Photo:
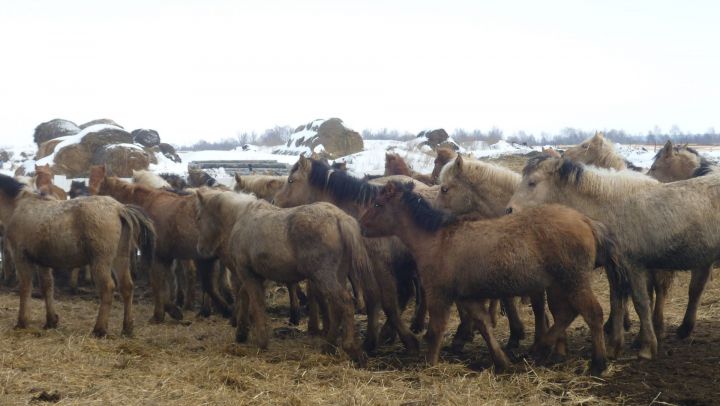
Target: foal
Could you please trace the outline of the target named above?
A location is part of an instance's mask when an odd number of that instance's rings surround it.
[[[251,322],[255,340],[260,348],[266,348],[269,340],[266,323],[264,281],[269,280],[285,283],[297,283],[308,278],[330,306],[331,320],[327,336],[330,345],[335,345],[342,327],[341,346],[354,361],[363,365],[365,358],[356,341],[352,300],[344,284],[349,272],[369,275],[369,259],[361,238],[357,221],[329,203],[317,203],[294,208],[282,209],[252,195],[231,192],[199,191],[197,195],[197,214],[199,234],[197,249],[200,254],[207,257],[217,256],[226,263],[240,282],[236,300],[238,304],[236,341],[246,341]]]
[[[59,200],[67,200],[67,194],[63,189],[53,184],[53,179],[54,175],[48,163],[43,166],[35,166],[35,186],[38,191],[47,195],[49,195]]]
[[[489,315],[481,304],[482,299],[524,295],[539,296],[546,292],[555,323],[535,344],[533,351],[539,357],[546,356],[579,312],[591,329],[593,355],[590,367],[591,374],[598,375],[607,368],[602,325],[603,319],[602,310],[590,286],[589,273],[595,268],[596,262],[614,263],[614,243],[602,225],[573,210],[556,205],[542,207],[522,214],[481,221],[459,221],[433,208],[412,190],[413,186],[389,181],[360,221],[364,234],[370,237],[397,235],[413,252],[425,290],[430,315],[428,360],[432,366],[438,362],[440,346],[453,301],[459,301],[470,311],[487,343],[497,370],[508,367],[510,362],[493,336]],[[564,356],[565,346],[555,346],[557,355]]]

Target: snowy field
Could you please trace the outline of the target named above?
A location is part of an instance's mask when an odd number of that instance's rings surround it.
[[[361,152],[343,157],[338,161],[345,161],[351,173],[360,177],[366,174],[375,175],[384,173],[385,152],[399,153],[414,170],[423,173],[428,173],[432,171],[434,155],[428,146],[418,146],[420,139],[407,142],[384,140],[364,140],[365,149]],[[295,163],[300,152],[284,147],[270,147],[250,146],[249,150],[238,149],[227,151],[208,150],[204,151],[179,151],[178,155],[182,158],[182,163],[176,163],[157,153],[158,164],[150,165],[150,170],[159,173],[165,172],[186,175],[189,162],[204,160],[274,160],[291,165]],[[502,140],[492,145],[480,142],[465,145],[461,152],[477,158],[491,158],[515,154],[524,154],[534,151],[540,151],[542,147],[527,147]],[[635,165],[646,169],[651,166],[655,153],[654,146],[615,144],[616,151]],[[21,165],[32,171],[36,162],[32,158],[36,151],[34,144],[25,146],[1,148],[13,153],[12,161],[3,163],[1,173],[12,175],[15,167]],[[700,146],[696,147],[703,156],[713,162],[720,162],[720,146]],[[210,172],[219,182],[233,187],[234,179],[221,168]],[[57,185],[67,190],[71,181],[59,175],[54,179]],[[37,162],[41,164],[50,162],[47,157]]]

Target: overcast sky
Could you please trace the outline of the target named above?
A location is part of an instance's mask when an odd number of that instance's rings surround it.
[[[720,130],[720,1],[389,1],[160,1],[144,0],[104,1],[2,0],[0,16],[0,144],[29,143],[36,124],[59,116],[79,123],[106,116],[129,128],[146,127],[157,129],[165,141],[183,144],[201,138],[209,140],[232,137],[242,130],[260,130],[277,125],[298,125],[316,118],[338,116],[355,129],[388,127],[414,132],[429,127],[490,129],[493,125],[506,131],[553,132],[568,126],[589,130],[616,128],[643,133],[657,125],[666,130],[675,124],[685,131]]]

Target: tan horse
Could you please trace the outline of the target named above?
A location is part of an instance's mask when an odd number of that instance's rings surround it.
[[[140,184],[151,188],[160,189],[172,189],[171,185],[164,179],[158,175],[150,171],[144,170],[132,170],[132,177],[133,183]]]
[[[533,352],[540,358],[546,357],[554,345],[557,356],[566,356],[564,332],[578,314],[582,315],[591,331],[593,352],[590,371],[595,376],[607,369],[602,324],[602,310],[592,291],[589,274],[599,262],[614,270],[614,243],[603,225],[590,219],[571,209],[555,205],[529,210],[522,214],[481,221],[457,221],[443,212],[434,209],[412,190],[413,186],[389,181],[360,220],[364,234],[370,237],[396,235],[409,247],[417,261],[421,279],[426,290],[430,315],[428,360],[431,365],[436,364],[451,305],[456,300],[470,311],[487,343],[497,370],[507,368],[511,364],[494,337],[489,316],[480,302],[484,299],[526,295],[539,298],[546,292],[555,323],[534,345]]]
[[[129,183],[114,177],[107,177],[104,166],[92,166],[90,172],[89,188],[92,195],[108,195],[123,203],[135,204],[143,208],[153,221],[157,232],[157,246],[154,263],[150,273],[150,278],[154,299],[154,309],[152,321],[158,323],[164,321],[166,311],[174,318],[179,319],[183,318],[182,311],[168,299],[168,279],[172,276],[171,269],[174,260],[195,260],[197,272],[200,277],[203,291],[209,295],[217,309],[227,318],[232,314],[230,306],[218,291],[213,281],[218,268],[215,260],[199,256],[196,251],[198,235],[196,216],[196,201],[194,194],[182,195],[167,191]]]
[[[717,170],[712,164],[704,158],[700,156],[696,150],[685,145],[681,146],[674,146],[669,139],[664,146],[656,155],[648,174],[662,182],[672,182],[706,175]]]
[[[197,247],[199,253],[207,257],[218,256],[226,263],[241,283],[236,298],[238,304],[236,341],[246,341],[251,322],[254,338],[260,348],[266,348],[269,340],[266,322],[264,280],[286,283],[295,283],[308,279],[330,305],[332,315],[327,337],[331,345],[335,345],[342,329],[341,346],[354,361],[363,364],[365,358],[356,341],[352,299],[344,284],[349,272],[369,274],[369,259],[361,239],[359,227],[356,221],[336,207],[327,203],[319,203],[286,209],[279,208],[252,195],[229,192],[200,191],[197,195],[199,237]]]
[[[401,318],[401,313],[410,298],[416,277],[414,260],[405,246],[397,238],[391,239],[365,239],[365,244],[372,262],[372,270],[377,286],[365,286],[365,298],[368,320],[365,349],[371,352],[382,341],[388,340],[395,336],[396,332],[407,349],[411,352],[417,351],[420,346],[412,331],[420,332],[424,327],[425,310],[422,305],[423,301],[417,285],[415,289],[419,300],[411,331]],[[275,197],[275,204],[281,207],[293,207],[318,202],[330,202],[357,219],[362,214],[379,190],[378,184],[369,183],[353,177],[344,172],[332,170],[328,165],[318,160],[305,158],[301,156],[297,163],[293,166],[285,184]],[[378,324],[380,306],[386,315],[388,321],[380,333]],[[414,180],[404,176],[394,176],[390,179]],[[419,188],[428,188],[418,181]],[[378,178],[372,182],[383,181]]]
[[[133,317],[132,308],[133,286],[129,268],[129,258],[134,243],[141,249],[146,266],[151,263],[154,249],[155,233],[152,223],[140,209],[134,206],[127,206],[107,197],[93,197],[62,201],[34,194],[12,178],[0,174],[0,220],[6,227],[6,241],[12,253],[20,286],[20,304],[17,328],[26,328],[28,324],[28,304],[32,287],[32,275],[36,267],[40,267],[40,277],[46,308],[46,328],[56,328],[58,321],[54,306],[53,292],[54,286],[51,268],[70,269],[90,265],[100,296],[100,307],[93,333],[97,336],[106,336],[108,328],[108,317],[111,307],[114,284],[111,273],[114,268],[124,305],[123,334],[131,335],[133,330]]]
[[[579,145],[566,149],[563,156],[571,160],[589,165],[594,165],[598,167],[619,170],[628,169],[628,163],[619,155],[615,151],[614,147],[610,141],[606,140],[603,133],[597,132],[594,136],[584,141]]]
[[[509,203],[508,212],[515,212],[521,209],[548,203],[559,203],[575,208],[607,225],[616,235],[627,265],[633,300],[640,319],[640,358],[651,359],[657,354],[657,343],[651,318],[646,283],[647,269],[675,270],[680,269],[694,269],[691,289],[702,289],[709,276],[713,263],[720,258],[720,213],[716,208],[720,200],[720,176],[710,175],[684,181],[662,184],[651,178],[631,171],[616,172],[584,166],[569,160],[542,156],[531,159],[525,167],[520,187]],[[621,323],[624,310],[624,296],[620,289],[611,287],[612,353],[617,356],[622,349]],[[691,331],[696,321],[686,318],[679,329]],[[695,314],[695,309],[689,309],[686,316]]]
[[[38,191],[47,195],[49,195],[59,200],[67,200],[67,194],[63,189],[53,184],[54,175],[48,163],[43,166],[35,166],[35,186]]]
[[[288,176],[255,175],[250,175],[242,176],[237,173],[234,175],[236,183],[233,189],[237,192],[252,193],[257,197],[268,201],[272,201],[275,195],[283,186]]]

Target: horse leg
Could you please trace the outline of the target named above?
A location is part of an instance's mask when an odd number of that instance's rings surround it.
[[[113,267],[117,281],[120,295],[123,301],[123,322],[122,335],[127,336],[132,336],[134,327],[133,302],[134,285],[130,269],[131,244],[127,242],[125,247],[121,246],[114,261]]]
[[[497,327],[498,315],[500,312],[500,300],[496,299],[493,299],[489,301],[488,307],[488,311],[492,325],[493,329]]]
[[[18,320],[15,329],[23,329],[28,327],[28,306],[32,290],[32,280],[34,271],[34,267],[30,264],[24,261],[17,261],[15,264],[17,276],[19,284],[19,292],[20,300],[18,316]]]
[[[412,323],[410,327],[411,331],[417,334],[425,330],[426,316],[428,312],[425,291],[419,278],[416,275],[413,279],[415,286],[415,310]]]
[[[267,349],[269,342],[269,335],[266,317],[265,300],[265,294],[263,284],[263,280],[254,275],[246,274],[243,277],[243,289],[247,292],[249,313],[252,324],[252,330],[255,341],[257,345],[260,349]]]
[[[517,310],[516,299],[512,297],[501,298],[502,304],[509,322],[510,336],[506,348],[511,349],[518,348],[521,340],[525,338],[525,330],[524,325]]]
[[[366,362],[366,356],[360,348],[355,336],[354,313],[353,302],[350,294],[337,279],[333,279],[334,273],[324,273],[320,272],[316,281],[323,295],[328,298],[330,303],[329,307],[335,316],[338,322],[332,324],[342,325],[341,347],[355,363],[362,367]],[[331,343],[334,343],[332,335],[336,334],[337,328],[332,327],[332,334],[328,334]]]
[[[607,367],[607,361],[603,327],[603,311],[588,282],[587,282],[569,296],[570,301],[575,310],[581,315],[588,326],[590,330],[592,342],[592,357],[590,365],[590,374],[593,376],[600,376]]]
[[[655,293],[655,297],[653,311],[653,324],[658,342],[660,342],[664,335],[664,308],[667,296],[675,275],[674,271],[651,270],[650,274],[653,284],[653,292]]]
[[[297,326],[300,322],[300,307],[298,291],[299,287],[299,283],[291,283],[286,285],[288,291],[289,297],[290,309],[289,324]]]
[[[243,343],[247,341],[250,326],[249,309],[249,298],[243,284],[239,291],[236,299],[237,303],[236,316],[236,342]]]
[[[308,334],[312,336],[320,335],[321,332],[319,322],[320,314],[318,296],[316,289],[312,281],[307,281],[308,311]]]
[[[229,317],[232,313],[230,306],[220,294],[217,288],[217,284],[213,282],[214,280],[214,274],[217,270],[216,265],[216,260],[197,259],[195,261],[197,271],[200,277],[202,289],[202,291],[208,295],[212,301],[213,305],[219,310],[224,317]]]
[[[111,274],[111,267],[103,264],[94,265],[94,275],[96,284],[100,298],[100,304],[95,326],[92,333],[97,337],[104,337],[107,335],[108,327],[108,319],[113,297],[114,283]]]
[[[429,344],[427,362],[431,365],[438,364],[443,335],[445,331],[450,311],[450,304],[436,295],[431,293],[424,298],[428,301],[429,322],[428,331],[426,335]]]
[[[451,345],[451,352],[458,354],[462,352],[466,344],[472,342],[474,338],[474,332],[475,328],[473,315],[465,302],[455,301],[456,306],[460,320],[460,323],[453,338]]]
[[[633,302],[636,312],[640,319],[640,330],[639,334],[640,344],[640,349],[638,356],[643,359],[651,360],[657,355],[657,340],[654,333],[651,314],[649,306],[649,298],[647,292],[647,270],[637,268],[632,272],[628,273],[629,281],[631,286]]]
[[[548,321],[546,316],[545,307],[545,294],[543,291],[542,293],[533,295],[529,297],[533,311],[534,315],[535,325],[535,332],[534,336],[533,347],[536,345],[541,337],[546,334],[548,328],[547,325]]]
[[[70,292],[74,295],[78,293],[79,280],[80,268],[75,268],[71,270],[70,281]]]
[[[185,270],[185,275],[186,275],[184,288],[185,292],[185,300],[183,304],[183,310],[190,310],[193,308],[196,298],[196,270],[193,261],[183,260],[182,263]]]
[[[170,273],[171,262],[161,260],[156,258],[151,267],[150,272],[150,282],[154,303],[153,315],[150,321],[152,323],[161,323],[164,321],[166,308],[167,296],[167,291],[166,276]],[[98,282],[96,277],[96,279],[96,285]]]
[[[365,313],[366,311],[365,296],[362,281],[356,276],[354,272],[351,272],[348,274],[351,285],[353,291],[355,308],[355,312],[359,314]]]
[[[57,328],[58,321],[59,319],[54,307],[54,285],[53,270],[50,268],[43,267],[39,269],[39,274],[41,282],[40,284],[45,301],[46,307],[46,323],[44,327],[46,329],[52,329]]]
[[[547,297],[548,305],[553,316],[554,323],[547,332],[538,341],[534,348],[533,355],[539,361],[545,360],[552,351],[553,355],[553,361],[558,361],[565,358],[567,354],[566,339],[566,331],[569,326],[576,317],[578,312],[571,305],[567,296],[567,292],[563,292],[563,287],[550,286],[547,290]],[[553,345],[555,348],[553,352]]]
[[[500,372],[510,367],[511,363],[509,359],[494,336],[493,332],[491,316],[485,308],[485,304],[481,302],[468,302],[463,302],[463,306],[468,311],[475,322],[474,324],[482,335],[488,347],[496,372]]]
[[[688,304],[683,322],[676,333],[679,338],[686,338],[691,334],[695,326],[697,310],[700,303],[700,300],[706,284],[710,277],[712,270],[712,266],[705,268],[700,268],[692,270],[688,296]]]
[[[617,358],[621,355],[624,341],[623,330],[623,321],[626,308],[626,298],[625,287],[618,285],[614,277],[608,274],[608,278],[610,294],[610,315],[604,327],[604,331],[608,334],[610,343],[608,352],[609,358]]]
[[[179,307],[183,308],[186,300],[186,295],[185,288],[187,284],[186,280],[187,278],[187,270],[184,265],[184,261],[176,260],[175,262],[174,271],[176,284],[175,305]]]

